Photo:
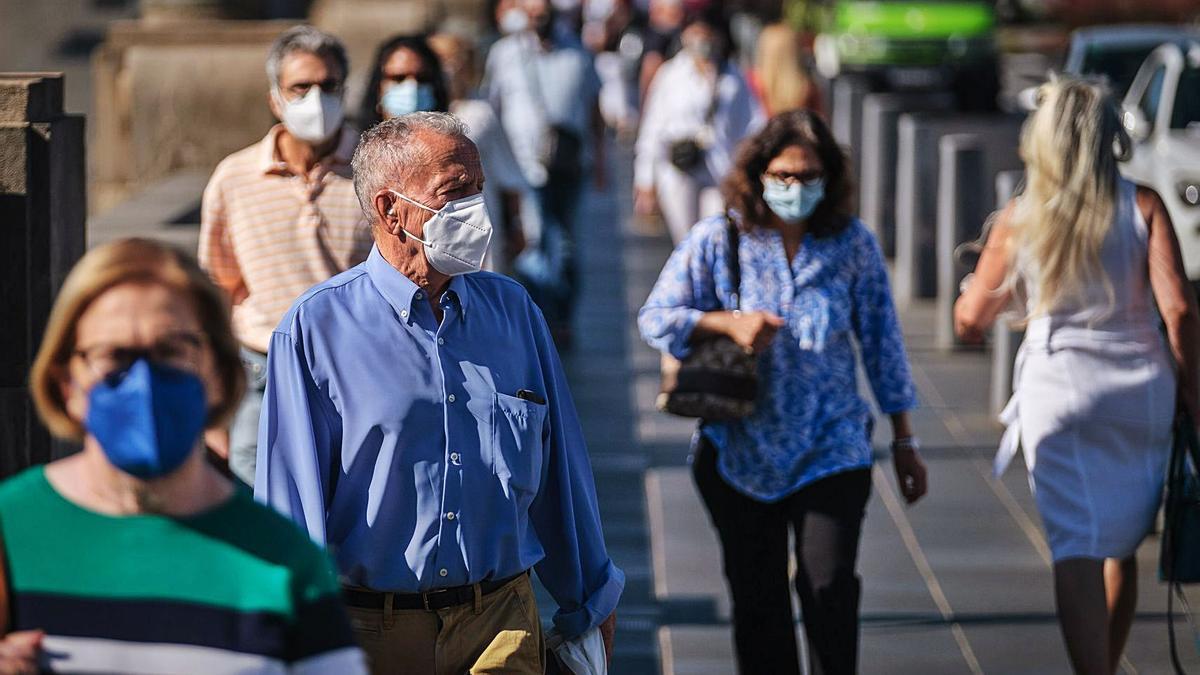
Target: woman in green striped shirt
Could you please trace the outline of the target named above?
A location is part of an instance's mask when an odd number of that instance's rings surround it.
[[[201,432],[226,423],[245,387],[245,378],[229,323],[227,301],[190,258],[163,245],[143,240],[123,240],[91,250],[75,267],[57,298],[30,380],[40,417],[57,436],[82,441],[83,451],[43,467],[32,468],[0,485],[0,573],[0,672],[227,673],[363,673],[366,667],[340,603],[338,584],[329,559],[301,531],[233,485],[206,461]]]

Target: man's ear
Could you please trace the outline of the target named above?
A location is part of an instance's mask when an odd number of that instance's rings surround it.
[[[394,235],[398,235],[402,229],[399,216],[396,212],[399,200],[394,194],[385,189],[381,189],[376,194],[373,201],[374,208],[378,221],[384,229]]]

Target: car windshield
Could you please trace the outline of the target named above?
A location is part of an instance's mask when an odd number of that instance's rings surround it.
[[[1172,112],[1171,129],[1195,129],[1200,130],[1200,68],[1192,67],[1186,67],[1181,73],[1176,92],[1175,106]]]
[[[1081,69],[1083,75],[1102,75],[1108,79],[1114,95],[1118,99],[1124,96],[1140,67],[1150,53],[1158,44],[1150,45],[1122,46],[1093,46],[1087,50]]]

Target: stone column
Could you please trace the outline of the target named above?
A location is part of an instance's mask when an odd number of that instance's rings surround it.
[[[0,73],[0,251],[5,252],[0,270],[0,322],[3,347],[0,351],[0,478],[68,451],[70,447],[55,443],[36,418],[27,387],[28,373],[42,336],[52,302],[68,271],[84,252],[86,203],[84,160],[84,117],[63,113],[63,81],[61,73]]]

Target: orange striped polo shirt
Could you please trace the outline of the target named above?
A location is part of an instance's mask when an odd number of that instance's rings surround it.
[[[310,287],[365,260],[373,244],[370,226],[361,210],[352,185],[350,160],[359,136],[349,127],[343,129],[338,147],[306,176],[294,174],[280,158],[276,142],[283,125],[275,125],[262,141],[229,156],[218,165],[203,194],[198,260],[232,299],[234,331],[245,346],[265,353],[273,330],[292,303]]]

